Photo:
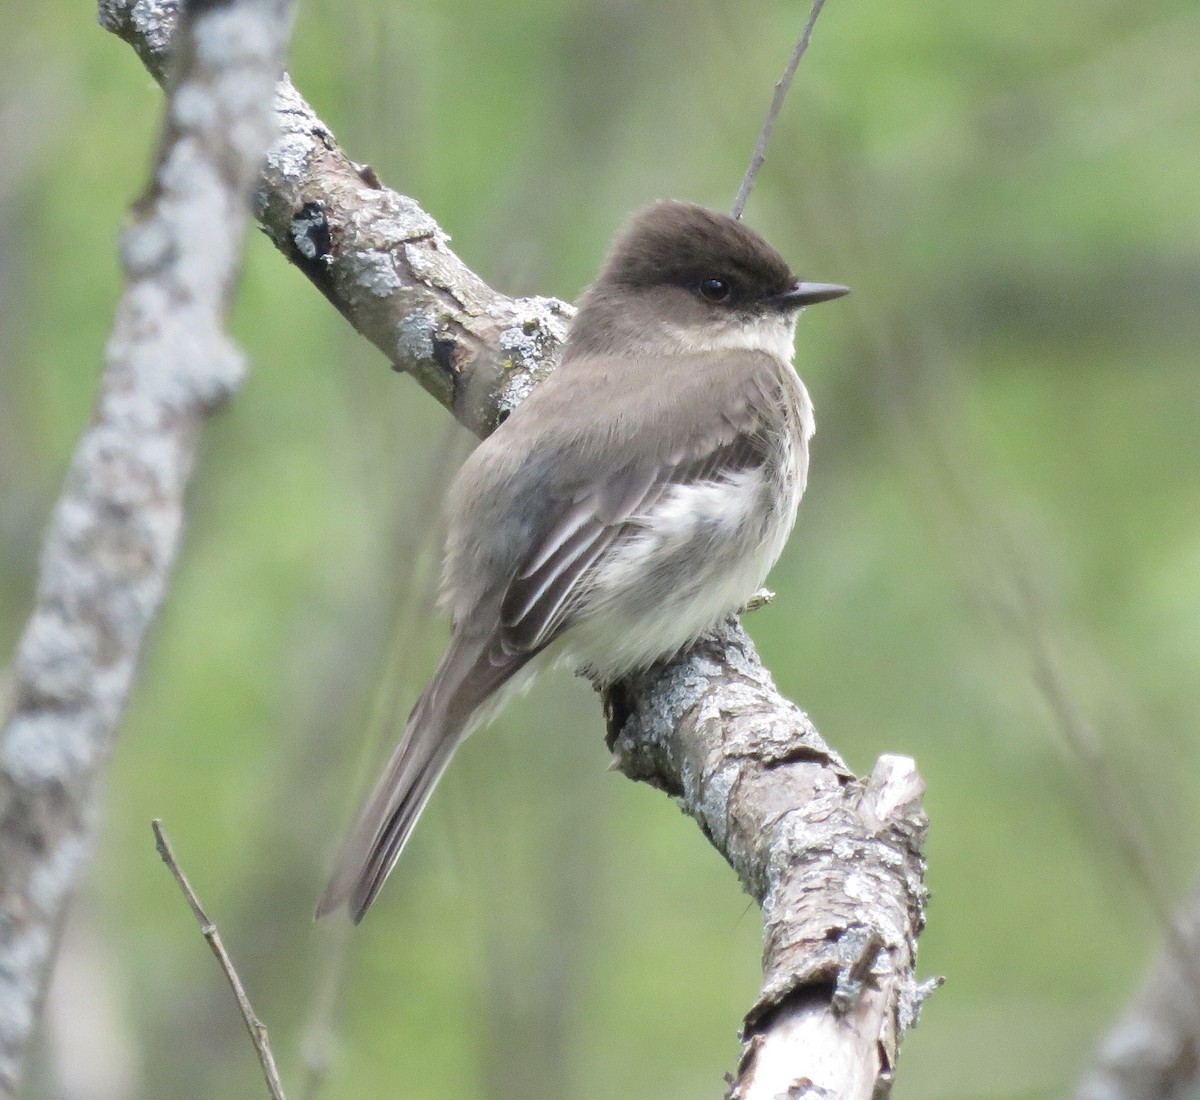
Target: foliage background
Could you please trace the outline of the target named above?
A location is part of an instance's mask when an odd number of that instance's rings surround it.
[[[1152,956],[1158,936],[1150,904],[1116,851],[1129,826],[1072,755],[1038,685],[1050,646],[1058,682],[1095,732],[1145,828],[1170,900],[1182,896],[1197,864],[1200,613],[1200,146],[1194,120],[1200,13],[1192,0],[964,5],[943,0],[833,0],[822,18],[747,214],[805,275],[851,283],[854,297],[805,316],[798,352],[820,419],[811,487],[796,535],[772,580],[780,600],[748,623],[778,681],[861,772],[884,750],[915,755],[928,785],[931,905],[920,968],[949,979],[904,1047],[898,1098],[1063,1096]],[[374,758],[391,678],[406,710],[444,642],[445,624],[423,611],[434,570],[436,492],[467,446],[414,384],[393,374],[302,279],[256,238],[250,250],[235,326],[254,363],[247,388],[207,433],[178,574],[116,752],[96,870],[77,907],[28,1095],[41,1098],[257,1096],[256,1066],[225,989],[153,847],[147,822],[160,815],[242,968],[295,1095],[313,1054],[333,1052],[323,1096],[589,1097],[714,1095],[736,1055],[735,1023],[757,988],[759,922],[724,865],[661,796],[607,773],[598,705],[584,684],[559,675],[464,749],[377,908],[354,937],[332,1045],[311,1028],[323,963],[344,933],[309,918],[333,851]],[[468,262],[502,290],[576,296],[627,212],[664,195],[727,207],[804,11],[797,3],[603,0],[310,0],[302,5],[292,74],[351,153],[428,206]],[[114,234],[145,178],[162,99],[128,48],[95,28],[88,6],[0,3],[0,478],[0,651],[10,653],[30,604],[40,534],[93,393],[118,286]]]

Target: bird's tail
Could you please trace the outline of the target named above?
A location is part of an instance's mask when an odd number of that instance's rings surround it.
[[[450,645],[433,678],[410,715],[403,736],[340,853],[331,880],[315,911],[318,919],[346,905],[354,922],[359,923],[393,868],[418,819],[459,744],[473,728],[480,706],[517,668],[494,666],[480,645],[454,641]]]

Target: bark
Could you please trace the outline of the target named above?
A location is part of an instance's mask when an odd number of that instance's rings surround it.
[[[162,600],[182,523],[184,496],[202,423],[239,385],[243,359],[223,333],[223,321],[238,267],[250,208],[249,196],[274,129],[270,95],[281,71],[291,20],[288,0],[235,0],[222,4],[198,4],[182,35],[154,178],[121,239],[126,288],[118,307],[94,416],[75,452],[44,544],[36,603],[15,655],[11,697],[0,733],[0,1095],[13,1096],[41,1003],[65,909],[89,857],[96,826],[98,789],[148,628]]]
[[[736,871],[745,889],[762,905],[764,922],[763,987],[744,1022],[741,1060],[729,1094],[730,1100],[818,1097],[863,1098],[886,1095],[894,1076],[899,1041],[936,983],[918,986],[914,977],[917,938],[922,928],[925,901],[923,785],[910,758],[883,756],[868,779],[857,780],[800,709],[780,696],[742,627],[732,619],[683,658],[628,681],[608,693],[609,738],[615,766],[631,778],[648,782],[674,797]]]

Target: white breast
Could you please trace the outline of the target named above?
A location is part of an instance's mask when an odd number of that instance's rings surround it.
[[[745,603],[762,584],[781,553],[792,528],[807,477],[808,441],[813,431],[812,405],[804,386],[789,365],[782,369],[786,429],[780,433],[777,452],[767,467],[736,471],[719,479],[673,487],[639,520],[636,532],[613,546],[596,568],[586,599],[587,611],[565,637],[561,661],[585,668],[602,681],[609,681],[673,655]]]

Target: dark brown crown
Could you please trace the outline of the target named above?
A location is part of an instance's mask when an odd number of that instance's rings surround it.
[[[703,279],[715,277],[730,279],[740,291],[739,297],[758,298],[784,293],[796,282],[786,261],[760,234],[725,214],[692,204],[675,201],[661,201],[638,214],[615,243],[601,277],[603,281],[641,288],[670,284],[693,288]]]

